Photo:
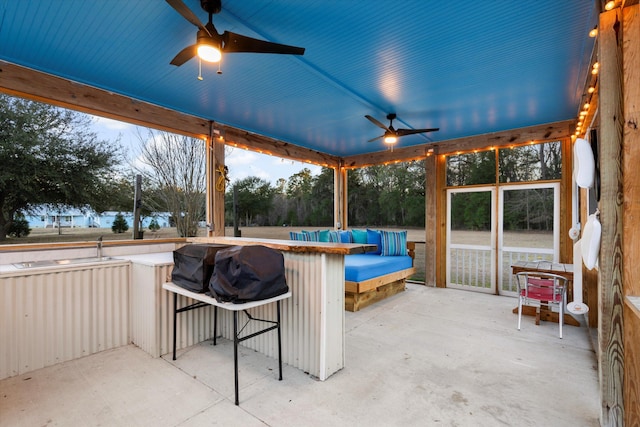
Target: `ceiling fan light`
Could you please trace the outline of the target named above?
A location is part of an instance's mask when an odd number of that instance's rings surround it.
[[[198,55],[203,61],[210,62],[219,62],[221,59],[221,52],[219,48],[211,44],[207,43],[202,43],[202,42],[198,44],[197,51]]]
[[[389,144],[393,144],[397,142],[397,138],[395,135],[391,134],[384,136],[384,143]]]

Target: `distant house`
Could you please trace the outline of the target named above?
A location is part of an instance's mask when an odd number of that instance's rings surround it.
[[[28,222],[30,228],[55,228],[59,227],[66,228],[111,228],[117,214],[121,213],[124,217],[129,227],[133,227],[133,212],[125,212],[109,211],[99,214],[89,209],[81,209],[73,208],[60,211],[55,211],[43,207],[30,214],[26,214],[25,218]],[[170,213],[166,212],[158,212],[150,216],[142,218],[142,228],[148,228],[150,222],[155,218],[162,229],[170,226]]]

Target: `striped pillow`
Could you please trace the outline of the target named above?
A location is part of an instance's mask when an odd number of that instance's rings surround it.
[[[407,255],[407,231],[393,232],[388,231],[380,230],[381,236],[381,256],[403,256]]]
[[[289,232],[290,236],[290,240],[301,241],[306,241],[308,240],[306,235],[304,233],[300,232],[295,232],[291,231],[293,232]]]
[[[320,231],[318,230],[312,231],[308,231],[302,230],[302,233],[306,236],[305,240],[308,241],[318,242],[320,239]]]
[[[329,242],[339,242],[340,240],[338,231],[329,231]]]

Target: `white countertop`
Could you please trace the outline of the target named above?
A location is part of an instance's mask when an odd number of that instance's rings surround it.
[[[152,266],[165,265],[174,265],[173,252],[160,252],[158,253],[151,253],[135,255],[126,255],[116,257],[119,259],[128,260],[134,263]]]

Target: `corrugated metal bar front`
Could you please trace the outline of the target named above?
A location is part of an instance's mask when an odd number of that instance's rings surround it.
[[[129,340],[129,264],[125,263],[109,264],[66,268],[62,270],[31,271],[22,275],[8,275],[0,278],[1,313],[0,338],[0,379],[9,377],[127,344]]]

